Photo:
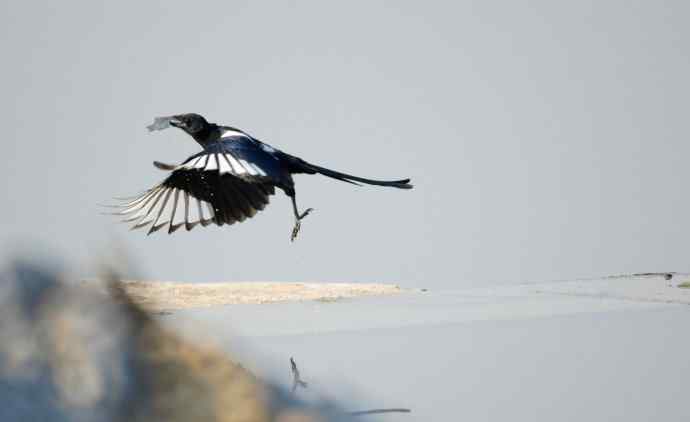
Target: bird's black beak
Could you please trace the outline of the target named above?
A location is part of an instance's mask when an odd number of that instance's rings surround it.
[[[169,121],[170,125],[177,128],[184,128],[184,124],[182,120],[177,116],[172,116]]]

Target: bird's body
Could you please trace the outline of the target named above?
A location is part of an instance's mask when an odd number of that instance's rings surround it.
[[[163,182],[123,205],[123,209],[118,213],[127,217],[125,221],[135,223],[133,228],[149,227],[149,234],[167,226],[169,234],[184,226],[188,231],[198,225],[204,226],[214,223],[220,226],[244,221],[265,208],[276,187],[284,191],[292,200],[296,223],[292,237],[293,241],[300,227],[300,222],[312,209],[307,210],[301,214],[297,211],[293,173],[320,174],[354,184],[361,183],[410,189],[409,179],[393,181],[378,181],[345,174],[314,165],[263,143],[240,129],[208,123],[203,117],[195,114],[186,114],[169,118],[171,125],[182,129],[189,134],[202,146],[203,150],[178,165],[172,165],[155,162],[156,167],[172,172]]]

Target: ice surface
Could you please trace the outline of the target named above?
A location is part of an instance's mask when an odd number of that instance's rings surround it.
[[[244,366],[281,385],[290,387],[289,357],[294,357],[309,388],[299,391],[299,398],[316,401],[322,396],[349,399],[348,411],[402,407],[412,409],[411,414],[377,414],[377,421],[405,422],[428,421],[611,421],[640,422],[652,420],[687,421],[690,366],[686,363],[690,342],[685,334],[690,323],[689,290],[676,287],[689,276],[679,275],[668,282],[662,275],[654,277],[630,277],[483,287],[471,289],[407,292],[395,295],[324,302],[304,302],[258,305],[238,305],[179,310],[161,320],[192,335],[203,327],[217,335],[216,340],[239,358]]]

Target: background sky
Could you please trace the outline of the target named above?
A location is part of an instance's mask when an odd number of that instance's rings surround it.
[[[171,0],[163,2],[0,2],[0,49],[2,53],[0,111],[4,131],[0,168],[0,254],[5,256],[26,245],[44,245],[89,275],[101,257],[115,247],[124,249],[137,264],[131,275],[166,280],[193,281],[255,280],[395,282],[410,286],[455,287],[501,282],[559,279],[626,272],[689,270],[688,120],[690,60],[689,2],[580,1],[326,2],[192,2]],[[198,150],[197,144],[177,130],[148,133],[145,128],[157,116],[196,111],[214,122],[238,126],[264,141],[314,163],[366,177],[413,179],[414,191],[352,186],[322,177],[296,176],[299,205],[317,210],[305,220],[297,243],[288,242],[293,223],[289,199],[280,192],[265,211],[241,225],[146,237],[99,213],[98,203],[149,188],[166,175],[150,165],[152,161],[179,162]]]

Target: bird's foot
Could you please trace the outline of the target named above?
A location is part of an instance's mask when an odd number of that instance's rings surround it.
[[[302,220],[304,218],[310,213],[315,210],[312,208],[307,208],[303,213],[298,216],[298,220]]]
[[[296,220],[295,223],[291,236],[291,242],[294,242],[295,240],[296,239],[301,227],[301,224],[300,220]]]
[[[291,237],[291,242],[294,242],[301,228],[301,220],[303,219],[310,213],[315,210],[312,208],[307,208],[302,214],[298,215],[295,221],[295,225],[292,232]]]

